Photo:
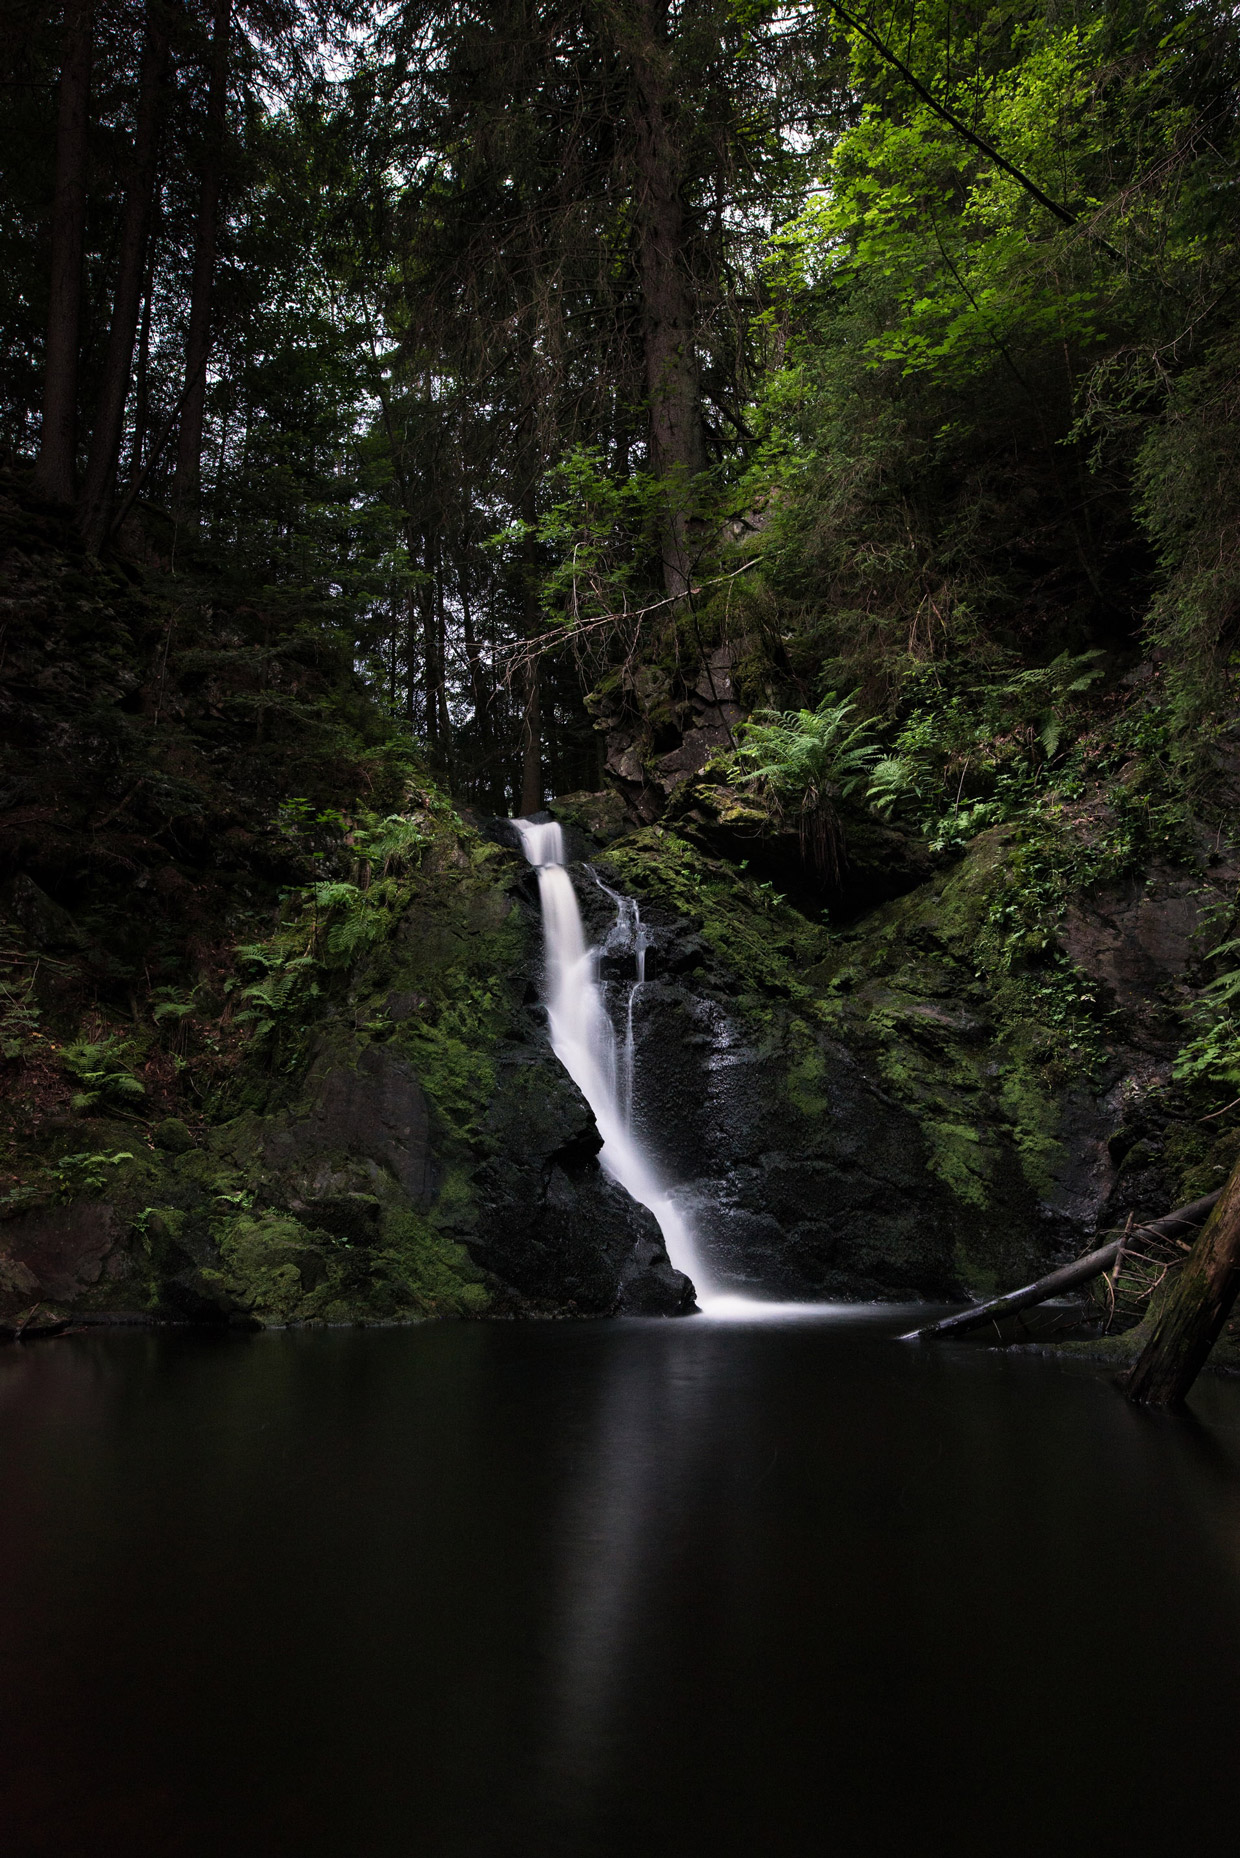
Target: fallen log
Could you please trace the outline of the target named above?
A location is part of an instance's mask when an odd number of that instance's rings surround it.
[[[1154,1318],[1148,1341],[1132,1369],[1121,1383],[1129,1400],[1142,1405],[1173,1406],[1182,1403],[1225,1325],[1240,1289],[1240,1167],[1237,1163],[1215,1207]]]
[[[1128,1231],[1094,1251],[1024,1287],[908,1333],[899,1340],[927,1339],[951,1333],[959,1334],[1043,1302],[1080,1285],[1111,1268],[1121,1253],[1139,1239],[1174,1239],[1201,1226],[1220,1197],[1221,1189],[1141,1227]]]

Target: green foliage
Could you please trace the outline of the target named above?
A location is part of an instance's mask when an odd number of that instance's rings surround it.
[[[1202,363],[1190,369],[1170,386],[1163,416],[1143,440],[1136,466],[1138,508],[1160,556],[1164,579],[1149,616],[1151,636],[1167,664],[1167,692],[1177,732],[1173,752],[1207,790],[1210,751],[1234,721],[1240,656],[1240,522],[1240,447],[1235,412],[1240,386],[1240,343],[1229,333]]]
[[[578,444],[548,474],[546,492],[550,502],[540,517],[535,533],[550,555],[552,564],[542,578],[541,597],[549,616],[573,626],[608,615],[620,616],[649,596],[652,563],[657,557],[658,539],[669,518],[673,486],[649,472],[635,472],[617,480],[602,447]],[[682,505],[694,494],[691,487],[681,485],[677,501]]]
[[[80,1087],[71,1098],[73,1108],[81,1112],[96,1110],[115,1113],[131,1109],[146,1096],[145,1085],[132,1073],[130,1044],[114,1035],[108,1035],[102,1039],[79,1038],[61,1048],[59,1057],[64,1070]]]
[[[32,973],[6,963],[0,970],[0,1056],[9,1061],[21,1059],[31,1052],[37,1035],[41,1013],[34,996],[34,977]]]
[[[992,664],[997,651],[1009,672],[1080,656],[1087,645],[1135,642],[1144,623],[1165,657],[1178,756],[1203,764],[1202,720],[1215,730],[1230,711],[1240,484],[1234,468],[1235,356],[1229,293],[1240,231],[1231,179],[1237,144],[1236,111],[1216,102],[1234,86],[1239,44],[1233,25],[1212,9],[959,11],[937,0],[908,14],[881,7],[865,17],[942,103],[1064,209],[1058,217],[918,96],[858,33],[848,38],[857,115],[822,150],[822,187],[777,241],[770,274],[782,350],[755,419],[769,461],[770,515],[763,541],[764,571],[782,603],[784,654],[800,680],[860,688],[866,708],[896,710],[910,664]],[[876,803],[915,803],[922,770],[897,755],[877,773]],[[1147,535],[1158,549],[1161,585],[1151,575]],[[965,786],[961,808],[989,798]],[[1057,752],[1052,716],[1042,746]]]
[[[134,1160],[133,1154],[128,1151],[100,1152],[82,1152],[63,1156],[48,1168],[48,1177],[58,1193],[64,1198],[72,1198],[83,1193],[101,1193],[114,1184],[104,1170],[114,1169]]]
[[[1173,1073],[1178,1081],[1193,1084],[1233,1087],[1240,1086],[1240,968],[1222,971],[1205,987],[1189,1009],[1190,1035],[1177,1056]],[[1230,939],[1209,952],[1209,959],[1217,960],[1240,951],[1240,940]]]
[[[936,850],[964,843],[977,832],[1011,817],[1028,806],[1059,752],[1087,718],[1079,701],[1102,675],[1098,649],[1079,654],[1060,653],[1045,667],[1016,668],[1010,661],[979,667],[966,662],[911,670],[905,684],[908,713],[893,737],[890,752],[874,762],[866,797],[882,816],[901,815],[925,834]]]
[[[803,855],[823,874],[830,874],[838,861],[838,830],[835,799],[853,793],[868,779],[877,753],[869,721],[849,722],[856,706],[830,692],[816,709],[791,712],[758,711],[740,730],[740,743],[733,761],[737,784],[754,786],[765,797],[777,820],[795,819]]]
[[[465,1250],[413,1211],[389,1213],[375,1245],[356,1246],[273,1209],[255,1211],[247,1206],[216,1226],[221,1265],[218,1273],[207,1272],[244,1308],[266,1325],[368,1318],[380,1320],[481,1315],[491,1300]]]
[[[868,777],[875,758],[871,723],[866,719],[850,724],[856,705],[829,692],[816,709],[791,712],[758,711],[741,728],[737,758],[740,782],[759,784],[782,809],[812,812],[835,793],[846,796],[857,790]]]
[[[243,986],[240,997],[247,1004],[236,1016],[237,1023],[250,1025],[254,1041],[263,1041],[283,1028],[292,1029],[300,1024],[321,992],[318,977],[319,964],[312,955],[293,953],[285,949],[252,944],[237,949],[238,959],[243,965],[264,967],[260,978]]]
[[[382,874],[405,873],[416,869],[423,852],[434,840],[424,813],[411,816],[394,814],[380,820],[365,820],[353,837],[353,842],[359,854],[380,867]]]

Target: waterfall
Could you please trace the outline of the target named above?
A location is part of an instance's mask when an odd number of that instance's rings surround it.
[[[617,919],[606,946],[632,945],[636,956],[636,975],[628,998],[625,1040],[619,1049],[597,977],[597,952],[587,947],[575,890],[564,864],[564,841],[560,824],[514,820],[526,858],[537,869],[545,945],[545,998],[553,1050],[590,1105],[603,1138],[599,1159],[604,1169],[658,1220],[672,1266],[693,1280],[700,1304],[710,1297],[713,1288],[687,1221],[670,1199],[632,1127],[633,1073],[633,999],[644,978],[645,935],[635,901],[601,887],[617,903]]]
[[[636,899],[614,891],[604,883],[592,866],[585,866],[596,886],[610,898],[616,909],[616,918],[600,951],[604,956],[616,950],[633,954],[635,974],[627,995],[625,1014],[625,1036],[619,1051],[618,1099],[627,1128],[632,1126],[635,1059],[634,1010],[638,994],[645,983],[645,960],[648,938]]]

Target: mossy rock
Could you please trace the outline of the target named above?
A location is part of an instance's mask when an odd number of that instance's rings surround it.
[[[178,1118],[170,1117],[162,1120],[155,1127],[152,1133],[152,1138],[156,1147],[166,1153],[175,1155],[185,1153],[195,1146],[194,1138],[186,1123]]]

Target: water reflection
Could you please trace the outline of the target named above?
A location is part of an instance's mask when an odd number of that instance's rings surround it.
[[[0,1431],[6,1525],[0,1533],[0,1787],[7,1853],[340,1854],[497,1858],[527,1850],[562,1858],[881,1852],[916,1842],[1006,1853],[1188,1852],[1230,1828],[1234,1724],[1240,1697],[1240,1386],[1204,1383],[1191,1422],[1133,1411],[1092,1368],[974,1347],[905,1348],[891,1340],[910,1320],[901,1308],[774,1312],[769,1308],[725,1320],[445,1327],[409,1332],[225,1339],[87,1338],[0,1356]]]

